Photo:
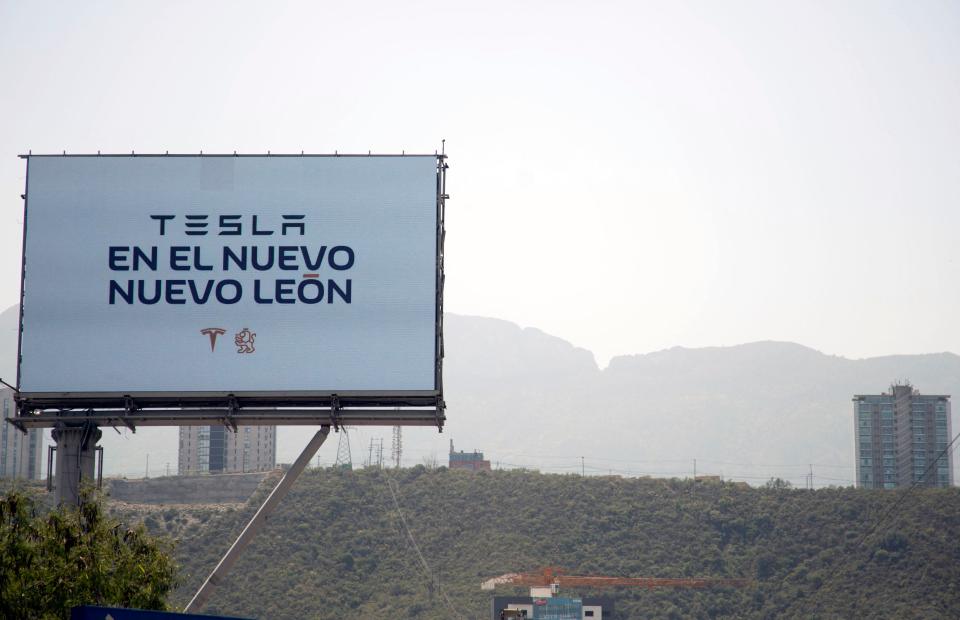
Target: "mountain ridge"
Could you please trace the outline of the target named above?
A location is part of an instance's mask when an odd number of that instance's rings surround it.
[[[558,471],[577,470],[634,475],[690,476],[698,458],[698,472],[757,482],[776,475],[802,484],[809,463],[841,468],[818,473],[821,482],[852,485],[854,476],[852,395],[881,392],[895,381],[909,379],[922,393],[960,394],[960,356],[948,352],[855,359],[826,354],[798,343],[770,340],[721,347],[675,348],[614,358],[601,370],[592,352],[534,327],[523,327],[502,319],[448,313],[445,317],[445,389],[447,424],[442,435],[422,428],[404,431],[404,464],[443,458],[451,438],[460,446],[484,451],[492,462]],[[170,463],[174,470],[177,459],[177,429],[171,428],[143,429],[104,434],[106,474],[143,475],[145,452],[153,463]],[[0,359],[0,377],[15,377],[16,305],[0,315],[0,351],[13,351]],[[302,447],[302,433],[294,427],[278,431],[278,462],[292,462]],[[382,430],[366,427],[350,433],[358,453]],[[791,468],[761,468],[759,464],[791,464]],[[730,467],[726,462],[745,463],[745,467]]]
[[[590,349],[574,344],[560,336],[555,335],[533,326],[524,326],[506,319],[469,314],[449,313],[445,314],[445,324],[451,317],[455,320],[474,320],[497,326],[502,330],[521,335],[537,337],[555,343],[558,348],[566,348],[580,355],[588,355],[598,371],[603,372],[612,365],[639,358],[649,358],[669,355],[681,352],[701,353],[746,351],[776,346],[781,351],[798,351],[815,354],[824,358],[855,362],[907,358],[920,358],[942,356],[960,360],[960,354],[949,351],[942,351],[922,353],[889,354],[859,358],[827,353],[800,343],[782,340],[766,339],[728,345],[715,345],[696,347],[681,345],[645,352],[621,354],[611,357],[610,362],[606,367],[602,367],[595,361],[595,355]],[[10,338],[14,338],[14,349],[16,345],[16,333],[19,321],[19,306],[15,304],[0,312],[0,351],[9,351]],[[0,354],[0,360],[7,361],[12,356]]]

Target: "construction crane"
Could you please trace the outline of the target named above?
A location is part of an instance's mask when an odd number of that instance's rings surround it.
[[[584,576],[566,574],[563,569],[555,567],[547,567],[538,571],[523,573],[509,573],[484,581],[481,585],[482,590],[492,590],[499,585],[527,586],[537,588],[550,588],[554,596],[558,591],[560,586],[600,588],[604,587],[625,586],[652,588],[676,587],[681,588],[738,587],[745,587],[750,582],[746,579],[724,578],[674,578],[640,577]]]

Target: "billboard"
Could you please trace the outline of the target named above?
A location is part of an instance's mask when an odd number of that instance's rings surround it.
[[[21,401],[41,407],[113,406],[131,397],[141,404],[217,404],[229,395],[262,405],[327,404],[332,396],[376,406],[441,404],[442,192],[443,156],[205,156],[28,156],[27,160],[21,330],[18,382]]]

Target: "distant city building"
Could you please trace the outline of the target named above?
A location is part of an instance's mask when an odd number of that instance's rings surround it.
[[[484,454],[476,451],[468,453],[463,451],[455,452],[453,442],[451,439],[450,443],[449,464],[449,469],[466,469],[474,471],[485,470],[490,470],[491,466],[490,461],[484,460]]]
[[[178,474],[189,475],[207,473],[232,473],[266,471],[274,469],[276,464],[276,428],[272,426],[240,426],[235,433],[222,426],[182,426],[180,430],[178,461]]]
[[[30,429],[26,436],[5,420],[16,415],[16,409],[13,390],[3,387],[0,391],[0,413],[2,417],[0,433],[0,478],[17,478],[40,479],[43,454],[43,431],[39,429]]]
[[[945,449],[952,436],[950,395],[923,395],[910,384],[892,385],[889,392],[878,395],[855,395],[854,400],[857,486],[861,488],[883,488],[888,489],[911,486],[915,483],[928,487],[947,487],[953,485],[953,462],[949,451],[932,467],[934,461]]]

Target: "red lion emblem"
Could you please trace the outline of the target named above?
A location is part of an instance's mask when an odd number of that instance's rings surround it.
[[[235,335],[234,343],[237,348],[237,354],[251,353],[255,352],[254,342],[256,337],[256,333],[252,332],[246,327]]]

